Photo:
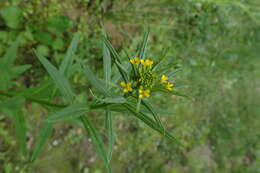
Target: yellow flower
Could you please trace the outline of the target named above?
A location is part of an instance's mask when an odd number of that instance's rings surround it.
[[[137,64],[137,66],[140,62],[140,59],[138,57],[134,57],[136,58],[130,60],[131,63],[133,64]]]
[[[167,83],[168,79],[168,77],[166,75],[162,75],[161,79],[161,83]]]
[[[175,86],[171,83],[167,82],[165,86],[166,89],[170,91],[174,90],[173,89],[172,87]]]
[[[123,91],[125,93],[133,91],[132,87],[131,86],[131,82],[121,82],[120,84],[123,88],[124,86]]]
[[[145,98],[150,97],[150,95],[151,91],[148,89],[144,90],[146,89],[143,89],[142,85],[139,90],[139,98]]]
[[[154,62],[152,60],[148,59],[144,60],[145,59],[141,59],[140,62],[143,64],[141,65],[147,66],[151,66]]]

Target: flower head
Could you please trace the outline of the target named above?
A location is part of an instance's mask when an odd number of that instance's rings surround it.
[[[137,57],[133,58],[135,59],[130,59],[130,61],[133,65],[134,64],[138,65],[140,63],[140,59]]]
[[[145,89],[141,86],[139,89],[139,98],[145,98],[150,97],[150,93],[151,93],[150,89]]]
[[[170,91],[174,90],[173,89],[172,87],[174,86],[172,83],[168,82],[165,84],[165,88]]]
[[[123,92],[126,93],[133,91],[133,90],[131,86],[131,82],[121,82],[120,84],[123,88]]]
[[[161,83],[167,83],[168,79],[168,77],[166,75],[162,75],[161,79]]]
[[[143,66],[151,66],[154,62],[152,60],[148,59],[144,60],[145,59],[141,59],[140,61]]]

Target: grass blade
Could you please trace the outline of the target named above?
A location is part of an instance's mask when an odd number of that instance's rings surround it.
[[[40,152],[44,144],[50,136],[52,134],[52,130],[53,130],[52,124],[44,122],[43,126],[40,130],[40,134],[37,139],[36,142],[36,144],[32,154],[31,161],[34,161],[36,159]]]
[[[51,123],[59,121],[65,121],[75,119],[79,117],[83,114],[89,111],[89,107],[85,104],[73,104],[75,105],[71,105],[57,112],[50,114],[46,120],[46,122]]]
[[[68,77],[68,74],[73,62],[74,58],[75,57],[73,57],[77,48],[77,47],[79,40],[79,34],[77,33],[75,33],[72,41],[69,47],[61,64],[60,68],[60,72],[66,76]]]
[[[48,60],[36,51],[34,51],[36,55],[45,68],[48,72],[51,77],[64,98],[64,101],[67,103],[72,103],[73,101],[74,95],[71,88],[68,80],[61,72],[57,70],[57,68],[52,65]]]
[[[104,144],[101,137],[92,123],[86,116],[80,116],[80,118],[85,128],[85,129],[90,135],[94,145],[97,151],[97,152],[104,163],[108,173],[112,173],[112,170],[110,166],[107,158],[108,158],[104,148]]]

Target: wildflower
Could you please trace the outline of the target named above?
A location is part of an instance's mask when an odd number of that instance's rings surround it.
[[[137,64],[137,66],[140,62],[140,59],[138,57],[134,57],[136,58],[130,60],[131,63],[133,64]]]
[[[154,62],[152,60],[148,59],[144,60],[145,59],[141,59],[140,62],[143,64],[141,65],[147,66],[151,66]]]
[[[165,84],[165,88],[170,91],[174,90],[173,89],[172,87],[174,86],[172,83],[168,82]]]
[[[150,95],[151,91],[148,89],[144,90],[146,89],[143,89],[142,85],[139,89],[139,98],[145,98],[150,97]]]
[[[133,90],[131,86],[131,82],[121,82],[120,84],[123,88],[124,86],[123,91],[125,93],[127,93],[133,91]]]
[[[161,79],[161,83],[167,83],[168,79],[168,77],[166,75],[162,75]]]

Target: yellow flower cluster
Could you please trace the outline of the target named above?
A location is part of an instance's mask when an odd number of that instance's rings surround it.
[[[161,83],[164,84],[164,85],[167,90],[171,91],[174,89],[172,88],[174,85],[168,81],[168,77],[166,75],[162,75],[161,79]]]
[[[135,65],[138,65],[140,63],[144,66],[149,66],[153,65],[154,61],[153,63],[153,60],[147,59],[141,59],[137,57],[135,57],[135,58],[130,60],[131,63]]]
[[[131,82],[121,82],[120,84],[123,88],[123,92],[126,93],[134,91],[133,90],[131,86]]]
[[[149,89],[145,89],[141,86],[140,85],[139,92],[139,98],[146,98],[150,96],[151,91]]]

